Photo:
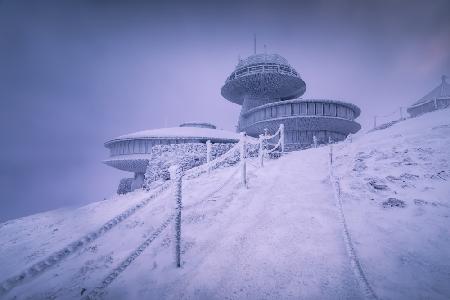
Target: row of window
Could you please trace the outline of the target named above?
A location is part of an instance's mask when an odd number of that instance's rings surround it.
[[[292,74],[298,77],[298,73],[293,69],[288,66],[281,65],[277,65],[263,64],[261,65],[256,65],[243,68],[238,70],[234,72],[229,76],[228,80],[230,80],[252,73],[258,73],[267,71],[268,72],[274,72]]]
[[[286,131],[285,138],[286,143],[290,143],[313,144],[313,137],[316,137],[318,143],[327,143],[330,139],[333,141],[340,141],[345,139],[347,135],[336,132],[328,131],[321,130],[323,131]]]
[[[146,139],[148,140],[140,139],[130,140],[120,141],[113,143],[110,147],[110,155],[113,156],[128,154],[140,154],[151,153],[152,146],[157,145],[181,144],[184,143],[199,143],[201,140],[191,139]]]
[[[346,106],[332,103],[312,102],[306,102],[304,103],[295,103],[281,104],[274,106],[259,109],[244,117],[244,125],[245,127],[259,121],[275,118],[299,115],[314,115],[339,117],[351,120],[354,120],[354,111]]]

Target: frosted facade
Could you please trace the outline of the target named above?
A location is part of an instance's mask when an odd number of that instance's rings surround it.
[[[285,124],[287,150],[291,150],[306,147],[313,143],[314,135],[320,143],[326,143],[330,140],[335,141],[344,140],[349,133],[355,133],[360,129],[360,125],[354,121],[360,114],[360,110],[357,106],[345,102],[327,99],[298,99],[306,90],[306,85],[296,70],[289,65],[286,59],[277,54],[255,54],[239,62],[235,70],[227,79],[221,91],[223,97],[232,102],[243,106],[241,112],[238,123],[238,131],[243,131],[252,136],[256,137],[263,133],[266,128],[271,132],[275,132],[281,123]]]
[[[190,122],[184,123],[177,127],[142,131],[118,137],[105,143],[105,147],[109,149],[109,158],[104,161],[105,164],[120,170],[134,173],[134,178],[130,178],[132,191],[133,190],[141,187],[144,181],[144,174],[150,161],[153,147],[157,145],[170,145],[200,143],[205,143],[209,140],[213,143],[227,144],[228,143],[237,143],[240,136],[236,133],[219,130],[212,124],[201,122]]]

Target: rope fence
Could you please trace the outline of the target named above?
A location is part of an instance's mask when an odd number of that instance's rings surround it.
[[[170,187],[173,186],[173,196],[175,200],[175,208],[173,213],[159,226],[157,230],[123,261],[102,281],[100,285],[87,294],[86,299],[94,299],[102,295],[107,286],[137,258],[159,235],[174,219],[175,233],[175,263],[177,268],[182,267],[181,261],[181,246],[182,234],[181,221],[183,209],[191,208],[205,202],[210,195],[216,193],[229,183],[239,170],[241,171],[241,183],[244,188],[248,188],[247,179],[247,159],[249,146],[257,146],[258,152],[259,167],[264,167],[264,160],[272,153],[284,154],[284,126],[282,123],[279,128],[273,135],[269,135],[266,130],[265,134],[260,135],[258,139],[249,138],[245,133],[241,133],[240,141],[225,153],[213,160],[211,154],[212,145],[208,140],[206,144],[207,163],[183,172],[180,166],[175,165],[170,168],[171,180],[157,187],[153,194],[105,223],[104,225],[74,241],[58,251],[37,262],[16,275],[9,278],[0,283],[0,296],[4,295],[14,288],[38,276],[55,265],[60,263],[67,257],[111,230],[136,212],[145,207],[148,203]],[[206,197],[187,207],[183,207],[183,178],[194,178],[203,173],[209,173],[227,162],[232,165],[239,161],[239,166],[220,187]],[[278,138],[278,142],[270,145],[269,140]]]
[[[247,134],[241,131],[239,142],[224,154],[212,160],[211,155],[211,143],[207,140],[207,149],[206,153],[207,157],[207,163],[183,172],[181,168],[176,165],[171,167],[171,176],[175,189],[174,196],[176,203],[176,219],[175,232],[176,238],[175,249],[176,265],[179,269],[181,266],[181,213],[184,207],[182,203],[183,195],[182,190],[183,182],[183,178],[191,178],[205,172],[209,174],[212,170],[217,168],[222,163],[228,160],[234,162],[237,158],[239,161],[239,167],[241,175],[241,183],[244,188],[248,188],[247,173],[248,153],[247,155],[248,146],[253,145],[258,145],[258,157],[261,168],[264,164],[264,158],[278,149],[282,155],[284,152],[284,124],[280,124],[279,128],[273,135],[269,135],[266,130],[265,134],[260,135],[257,142],[247,138]],[[278,142],[271,149],[267,149],[268,141],[278,137]],[[235,175],[234,171],[229,179],[224,182],[226,183]],[[206,200],[202,199],[194,205],[202,203]],[[188,206],[193,208],[193,205]]]

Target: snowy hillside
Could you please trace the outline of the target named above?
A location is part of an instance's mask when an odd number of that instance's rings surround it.
[[[332,169],[334,177],[330,181],[329,146],[290,153],[277,160],[268,161],[264,168],[258,168],[256,160],[248,163],[249,189],[242,188],[238,167],[218,169],[207,175],[185,181],[183,186],[182,269],[177,269],[174,264],[173,197],[171,187],[159,186],[148,192],[138,191],[76,209],[60,209],[0,224],[0,299],[64,299],[88,297],[110,299],[334,299],[360,299],[366,297],[385,299],[450,299],[450,113],[448,109],[398,123],[391,127],[362,135],[352,141],[333,145],[334,161]]]

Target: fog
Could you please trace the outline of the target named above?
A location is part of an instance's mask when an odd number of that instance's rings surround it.
[[[109,154],[102,144],[110,138],[139,130],[177,125],[181,122],[195,120],[211,122],[224,129],[235,130],[240,107],[221,98],[220,88],[237,63],[239,56],[245,57],[253,53],[253,35],[256,34],[258,52],[263,52],[263,45],[267,45],[267,52],[282,54],[299,73],[308,85],[304,97],[326,97],[351,102],[361,107],[362,115],[358,120],[366,132],[372,125],[374,115],[384,115],[413,103],[439,84],[441,74],[450,75],[450,1],[295,1],[232,1],[214,2],[166,1],[159,3],[124,1],[40,1],[0,0],[0,131],[2,139],[0,150],[0,221],[11,219],[59,207],[76,206],[103,199],[115,193],[119,179],[131,175],[101,164]]]

